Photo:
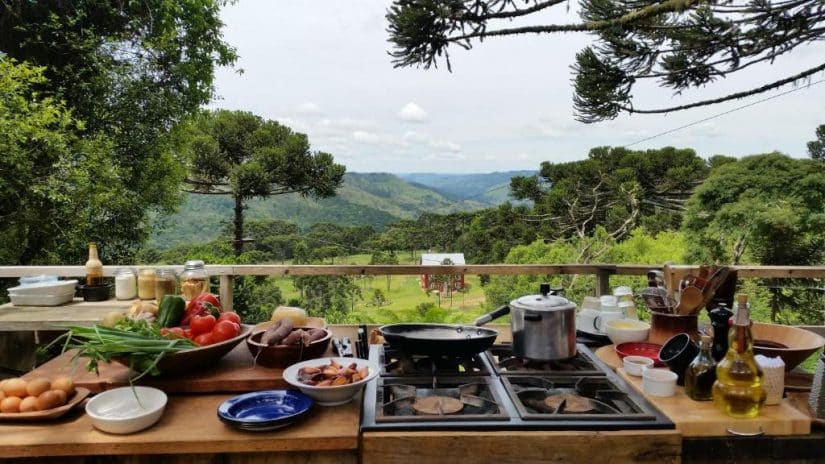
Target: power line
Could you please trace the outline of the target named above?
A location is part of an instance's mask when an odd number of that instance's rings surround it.
[[[773,99],[801,90],[809,88],[821,83],[825,82],[825,78],[803,86],[797,87],[784,92],[761,99],[744,105],[739,106],[723,112],[698,120],[694,122],[677,127],[642,139],[632,143],[624,145],[625,148],[669,134],[704,122],[732,113]]]

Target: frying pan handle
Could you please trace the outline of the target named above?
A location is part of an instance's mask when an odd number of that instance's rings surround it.
[[[501,317],[510,313],[510,308],[508,305],[504,305],[491,312],[480,317],[474,321],[474,325],[479,326],[483,325],[487,323],[496,318]]]

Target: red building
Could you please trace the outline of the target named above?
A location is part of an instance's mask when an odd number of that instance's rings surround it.
[[[421,274],[420,285],[424,291],[437,290],[441,292],[457,291],[465,289],[465,275],[463,273],[452,275],[441,275],[445,279],[438,279],[439,275]],[[464,265],[465,261],[463,253],[426,253],[421,255],[419,265]]]

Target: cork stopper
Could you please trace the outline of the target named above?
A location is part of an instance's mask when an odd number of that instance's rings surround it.
[[[748,296],[745,294],[737,294],[737,307],[735,319],[735,324],[741,326],[749,326],[750,324],[749,308],[748,301]]]
[[[710,348],[712,343],[712,338],[708,335],[702,335],[700,338],[700,348]]]

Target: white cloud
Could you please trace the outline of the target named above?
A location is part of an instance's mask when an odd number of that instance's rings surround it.
[[[461,145],[453,142],[445,141],[435,141],[430,143],[431,148],[432,147],[440,150],[444,150],[455,153],[461,152]]]
[[[427,142],[430,138],[426,134],[414,131],[407,131],[402,138],[403,142],[410,143],[423,143]]]
[[[296,113],[307,116],[317,116],[323,114],[319,106],[312,102],[307,102],[299,104],[296,109]]]
[[[381,139],[377,134],[370,132],[358,130],[352,132],[352,138],[357,141],[363,143],[372,144],[379,143]]]
[[[426,111],[414,102],[408,102],[398,113],[398,117],[402,120],[410,122],[425,122],[428,118]]]

